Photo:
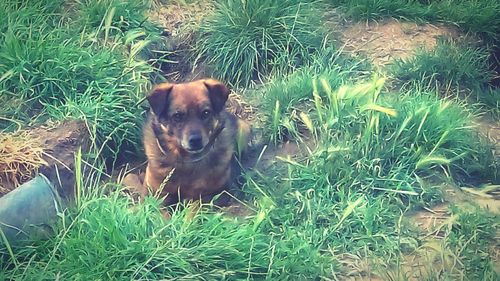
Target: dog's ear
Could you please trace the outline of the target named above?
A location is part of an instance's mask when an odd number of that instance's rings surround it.
[[[223,83],[214,79],[207,79],[203,81],[208,90],[209,94],[209,97],[215,112],[219,112],[223,109],[226,102],[228,98],[230,91]]]
[[[170,93],[174,85],[170,83],[161,83],[154,87],[150,94],[146,97],[154,114],[158,116],[160,116],[165,110],[167,106],[169,93]]]

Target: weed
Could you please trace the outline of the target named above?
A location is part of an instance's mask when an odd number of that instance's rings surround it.
[[[453,206],[452,211],[453,219],[450,223],[449,233],[446,237],[446,241],[448,246],[458,257],[461,262],[460,267],[463,267],[465,274],[467,280],[498,280],[498,273],[494,270],[490,253],[492,245],[492,241],[495,237],[498,226],[498,216],[489,213],[479,208],[473,211],[469,211],[461,210]]]
[[[103,155],[113,162],[120,151],[127,150],[135,150],[140,142],[140,125],[143,119],[143,109],[137,106],[148,86],[150,77],[155,69],[137,57],[150,41],[146,39],[141,40],[134,30],[113,38],[108,34],[102,43],[100,35],[110,28],[111,23],[101,26],[96,30],[86,30],[80,31],[80,27],[64,21],[60,9],[55,9],[50,5],[30,6],[1,4],[11,11],[3,22],[1,28],[6,31],[2,36],[0,47],[0,71],[2,75],[0,81],[2,92],[0,99],[3,103],[9,105],[0,110],[3,122],[9,115],[23,122],[32,119],[37,123],[48,118],[57,119],[83,119],[88,123],[97,137],[97,147],[104,147]],[[129,50],[127,55],[124,51],[126,46]],[[11,126],[8,122],[3,128]]]
[[[145,13],[153,4],[151,0],[136,0],[132,1],[120,0],[80,0],[78,8],[80,14],[79,19],[83,22],[83,26],[88,26],[93,29],[98,29],[104,25],[106,21],[112,26],[120,31],[124,31],[139,27],[144,24],[148,24]]]
[[[480,89],[493,79],[494,73],[490,70],[488,50],[469,46],[464,43],[458,43],[448,40],[439,40],[435,48],[431,50],[422,48],[417,50],[415,56],[407,59],[399,59],[395,60],[390,70],[393,76],[402,82],[419,86],[425,88],[447,88],[451,86],[461,88],[467,88],[475,90]]]
[[[324,34],[321,30],[320,11],[317,1],[284,0],[286,1],[268,0],[245,1],[241,0],[225,0],[217,3],[215,13],[204,21],[199,28],[199,38],[195,47],[195,53],[199,59],[205,59],[214,76],[235,85],[242,86],[248,86],[252,80],[263,80],[268,73],[275,72],[288,73],[307,62],[310,54],[322,47]]]
[[[259,107],[264,116],[265,137],[275,142],[288,138],[297,138],[303,133],[305,128],[301,128],[299,120],[302,118],[299,113],[303,109],[310,103],[313,90],[312,79],[321,77],[326,80],[331,87],[335,89],[349,80],[354,81],[360,80],[367,76],[371,66],[362,61],[356,61],[332,49],[327,49],[321,51],[318,55],[312,56],[312,63],[283,78],[279,73],[271,82],[256,90],[248,93]]]

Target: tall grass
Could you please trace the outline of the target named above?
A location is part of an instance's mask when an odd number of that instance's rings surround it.
[[[326,78],[316,80],[316,86],[312,88],[309,106],[295,108],[304,128],[308,129],[313,142],[299,138],[295,140],[302,149],[302,154],[286,157],[278,157],[278,162],[264,171],[256,171],[250,176],[243,190],[254,196],[268,198],[274,207],[269,214],[269,232],[277,227],[288,230],[293,229],[319,246],[324,250],[339,254],[345,252],[360,256],[376,256],[388,263],[393,263],[399,254],[415,250],[420,242],[417,230],[403,223],[403,213],[416,206],[427,205],[441,199],[440,190],[435,183],[437,177],[445,176],[452,180],[460,181],[474,177],[498,181],[497,169],[489,145],[480,141],[472,126],[472,115],[463,104],[448,100],[441,100],[436,94],[407,92],[408,93],[381,94],[383,80],[352,86],[342,86],[333,91]],[[293,89],[298,89],[294,83],[287,83]]]
[[[446,236],[446,245],[454,252],[459,253],[458,258],[468,280],[497,280],[500,274],[496,271],[492,254],[494,250],[493,243],[495,235],[498,229],[499,216],[488,212],[483,209],[477,208],[473,210],[462,210],[455,206],[451,208],[452,214],[452,218],[449,223],[448,232]]]
[[[395,60],[390,70],[393,76],[399,80],[406,83],[417,84],[422,87],[435,88],[444,88],[452,86],[461,88],[478,89],[484,86],[494,78],[494,72],[490,69],[489,54],[486,49],[471,46],[465,43],[456,42],[449,40],[438,40],[436,47],[430,50],[423,48],[417,50],[414,56],[406,59],[399,59]]]
[[[83,119],[88,123],[97,137],[98,146],[105,144],[103,156],[113,160],[120,151],[135,149],[140,141],[140,127],[143,109],[137,106],[148,86],[150,76],[154,74],[154,69],[138,57],[140,53],[151,41],[144,33],[133,30],[112,36],[108,31],[118,27],[104,17],[97,28],[83,28],[74,21],[66,21],[62,2],[30,2],[17,5],[10,2],[0,4],[6,13],[0,22],[2,32],[0,46],[0,77],[1,102],[7,105],[0,109],[1,123],[4,129],[12,125],[3,119],[16,119],[23,123],[38,123],[48,119]],[[100,5],[107,1],[96,1]],[[91,2],[83,2],[89,6]],[[127,1],[131,3],[140,1]]]
[[[287,76],[277,75],[275,79],[256,90],[249,91],[248,94],[264,115],[265,137],[275,143],[284,139],[291,138],[296,138],[304,133],[304,126],[301,126],[299,112],[310,104],[313,87],[310,79],[323,77],[334,90],[348,81],[354,82],[365,78],[371,69],[371,67],[367,62],[356,60],[330,48],[321,51],[317,54],[311,57],[313,62],[311,65],[302,68]]]
[[[439,40],[435,48],[430,50],[423,48],[417,50],[414,56],[404,59],[396,59],[389,68],[389,72],[399,83],[404,88],[408,89],[417,88],[431,90],[437,90],[444,93],[456,92],[472,93],[471,97],[475,98],[489,110],[494,114],[498,114],[498,105],[500,101],[500,96],[497,91],[489,86],[496,74],[492,69],[488,50],[465,43],[448,40]]]
[[[131,200],[120,192],[120,187],[113,184],[103,185],[100,180],[102,176],[101,165],[89,166],[79,158],[76,165],[79,169],[76,178],[82,188],[77,190],[76,206],[61,214],[61,222],[55,229],[56,236],[46,241],[26,241],[31,246],[25,247],[26,243],[12,245],[13,254],[9,256],[3,240],[0,244],[0,258],[1,277],[18,280],[31,280],[60,278],[76,280],[85,279],[154,279],[206,280],[277,279],[309,280],[321,277],[334,262],[333,256],[320,255],[318,248],[307,240],[290,231],[285,234],[264,232],[261,225],[265,216],[253,216],[247,219],[227,217],[206,207],[194,213],[194,209],[189,205],[171,210],[171,219],[165,220],[159,211],[160,201],[150,197],[139,205],[132,206]]]
[[[214,14],[210,16],[201,24],[195,49],[196,57],[205,61],[214,76],[235,85],[242,86],[247,86],[253,81],[263,80],[268,73],[277,72],[287,73],[302,65],[306,64],[311,54],[322,47],[325,34],[322,29],[319,5],[317,1],[283,0],[285,1],[269,0],[245,1],[241,0],[225,0],[217,2]]]
[[[145,14],[153,5],[153,0],[135,0],[131,1],[123,0],[79,0],[77,8],[79,13],[79,19],[83,24],[92,28],[97,29],[104,24],[103,19],[107,20],[113,28],[122,31],[133,29],[149,23]]]
[[[451,101],[442,101],[433,93],[398,93],[397,97],[389,95],[379,96],[383,82],[379,81],[354,88],[341,87],[333,91],[327,76],[320,79],[323,87],[318,84],[307,89],[311,96],[309,106],[294,109],[301,118],[294,121],[303,123],[302,128],[308,128],[312,137],[316,138],[320,145],[310,157],[309,163],[318,163],[317,172],[326,175],[333,172],[327,181],[330,185],[336,181],[346,181],[356,184],[356,189],[399,193],[405,195],[422,195],[425,191],[419,179],[440,171],[457,180],[473,176],[496,180],[494,159],[489,147],[474,131],[472,123],[473,115],[461,104]],[[274,109],[269,106],[268,119],[274,118]],[[303,90],[292,83],[288,83],[290,90]],[[283,116],[290,116],[291,111],[284,111]],[[298,165],[299,171],[304,165]]]
[[[380,94],[384,81],[376,78],[372,82],[350,86],[339,86],[336,90],[320,77],[310,82],[313,86],[312,102],[301,109],[313,142],[299,156],[278,158],[278,162],[264,171],[255,170],[247,173],[243,189],[254,214],[244,218],[232,218],[206,208],[195,214],[190,206],[171,208],[172,219],[164,221],[159,211],[159,201],[151,198],[131,208],[131,201],[119,193],[119,188],[112,184],[102,186],[100,165],[77,162],[77,183],[77,208],[65,213],[53,239],[43,242],[30,242],[31,247],[14,247],[12,253],[0,246],[0,251],[5,257],[0,260],[3,278],[25,280],[52,278],[77,279],[224,279],[233,280],[248,279],[307,280],[342,276],[340,265],[344,253],[353,257],[378,258],[391,265],[403,253],[414,251],[421,242],[418,231],[404,220],[404,213],[414,206],[428,204],[439,197],[439,191],[425,178],[444,173],[455,179],[458,174],[475,171],[472,163],[492,152],[480,152],[470,122],[471,115],[461,104],[439,100],[437,96],[403,92],[399,97]],[[298,145],[306,145],[299,138]]]
[[[387,0],[331,0],[330,3],[345,7],[347,14],[355,19],[366,19],[373,20],[388,17],[395,17],[411,19],[432,19],[436,17],[432,8],[433,6],[424,5],[419,0],[397,0],[393,1]]]

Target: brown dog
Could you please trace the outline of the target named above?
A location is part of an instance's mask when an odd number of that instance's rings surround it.
[[[227,188],[230,181],[233,158],[238,149],[238,143],[247,146],[250,129],[249,125],[235,116],[225,111],[224,107],[229,95],[229,89],[220,82],[212,79],[207,79],[181,84],[162,83],[156,86],[147,98],[150,105],[151,111],[144,127],[144,146],[148,162],[144,179],[143,186],[155,195],[166,196],[166,204],[174,203],[178,199],[207,200],[216,194]],[[142,190],[143,195],[148,191]]]

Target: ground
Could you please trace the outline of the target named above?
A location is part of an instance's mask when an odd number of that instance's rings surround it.
[[[346,19],[339,12],[335,11],[325,15],[332,36],[338,36],[344,51],[355,56],[365,57],[384,73],[385,66],[395,59],[410,57],[418,47],[433,48],[438,38],[447,37],[455,39],[464,38],[465,34],[455,26],[442,24],[417,23],[391,19],[369,22],[354,22]],[[444,193],[443,202],[407,213],[405,219],[416,223],[425,236],[424,242],[415,253],[406,255],[402,258],[399,270],[405,273],[407,280],[419,280],[423,270],[430,265],[438,271],[452,262],[451,253],[443,252],[444,245],[442,230],[447,227],[453,216],[448,208],[450,204],[457,205],[465,209],[479,206],[495,214],[500,214],[500,195],[498,186],[484,191],[446,183],[442,187]],[[88,141],[88,133],[82,123],[74,122],[66,122],[18,132],[31,142],[27,144],[13,144],[20,153],[31,153],[35,155],[33,163],[22,170],[22,175],[12,175],[10,166],[3,167],[0,162],[0,194],[5,193],[26,181],[38,170],[51,175],[53,180],[57,178],[56,169],[73,170],[73,162],[77,148]],[[159,23],[164,29],[164,34],[172,45],[177,61],[166,70],[165,76],[172,81],[183,81],[203,77],[205,74],[203,65],[192,65],[185,56],[188,43],[192,38],[192,25],[198,23],[213,10],[213,6],[202,1],[203,5],[176,3],[159,7],[151,12],[151,18]],[[386,280],[390,278],[397,279],[399,271],[393,276],[380,276],[380,261],[360,258],[356,255],[344,254],[338,257],[342,266],[341,280]],[[305,151],[292,140],[277,145],[261,143],[256,138],[254,145],[253,155],[250,156],[249,165],[257,164],[257,169],[267,170],[276,161],[276,157],[298,156]],[[230,96],[227,109],[254,125],[261,126],[259,118],[259,108],[248,102],[242,91],[237,90]],[[496,157],[500,157],[500,120],[491,117],[487,114],[476,121],[478,132],[486,136],[493,143]],[[257,208],[235,199],[232,205],[223,208],[223,212],[232,217],[245,218],[255,214]],[[498,230],[492,250],[496,270],[500,273],[500,244],[498,240]],[[144,163],[130,161],[126,165],[137,167]],[[115,180],[122,171],[117,170],[113,173]],[[0,143],[4,144],[12,140],[0,138]],[[72,173],[65,175],[71,180]]]

